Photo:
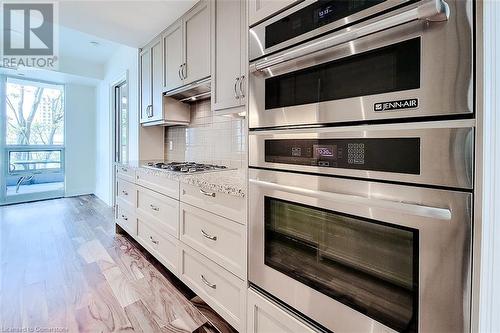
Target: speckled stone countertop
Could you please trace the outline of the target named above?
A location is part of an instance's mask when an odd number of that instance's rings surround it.
[[[220,192],[236,196],[245,197],[246,195],[246,170],[242,169],[237,169],[233,170],[229,170],[189,174],[183,175],[180,179],[181,182],[200,187],[207,190]]]
[[[189,174],[169,171],[146,166],[148,161],[136,161],[125,164],[119,164],[137,170],[135,171],[149,174],[160,177],[164,177],[184,183],[202,188],[206,190],[214,191],[241,197],[246,197],[247,188],[246,175],[246,170],[242,169],[234,169],[219,171],[212,171],[195,173]]]

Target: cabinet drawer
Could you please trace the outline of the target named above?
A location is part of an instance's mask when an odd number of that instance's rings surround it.
[[[137,215],[144,219],[158,228],[167,232],[176,238],[178,238],[179,211],[179,203],[178,201],[148,189],[138,186],[137,189]]]
[[[135,215],[133,210],[128,204],[119,199],[118,198],[116,206],[117,212],[115,218],[115,222],[132,236],[136,237],[137,233],[137,219]]]
[[[247,333],[295,333],[299,332],[304,333],[312,333],[316,331],[295,317],[289,312],[251,289],[248,289],[248,302]]]
[[[135,209],[136,205],[136,192],[135,188],[136,186],[135,184],[125,180],[118,178],[117,181],[117,198],[118,198],[124,201],[128,204]]]
[[[116,167],[117,177],[122,179],[133,183],[135,180],[135,170],[132,168],[125,166],[117,165]]]
[[[246,227],[235,222],[181,202],[180,217],[180,239],[185,243],[241,278],[246,279]]]
[[[238,331],[244,331],[246,295],[246,283],[188,246],[180,242],[181,246],[181,252],[179,272],[181,280],[193,289],[201,298]]]
[[[179,181],[170,179],[165,177],[156,176],[147,172],[143,170],[137,170],[136,175],[136,183],[147,188],[165,195],[178,200],[179,198]]]
[[[138,239],[141,244],[168,269],[173,273],[177,275],[178,271],[179,247],[179,243],[177,239],[166,233],[156,229],[148,223],[140,218],[139,217],[137,222],[138,234]]]
[[[235,196],[223,193],[208,190],[195,186],[182,183],[181,186],[181,193],[180,200],[184,202],[203,209],[221,216],[225,217],[242,224],[246,224],[246,211],[245,198]]]

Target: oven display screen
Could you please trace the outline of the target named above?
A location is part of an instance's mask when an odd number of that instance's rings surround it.
[[[314,150],[314,156],[315,158],[324,157],[328,157],[332,159],[336,159],[337,155],[337,146],[335,145],[315,145],[313,146]]]
[[[316,167],[340,168],[401,173],[412,174],[420,174],[420,138],[339,138],[337,139],[277,139],[265,140],[265,162]]]

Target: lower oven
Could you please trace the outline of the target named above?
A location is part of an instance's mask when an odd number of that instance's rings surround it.
[[[471,267],[471,216],[472,194],[467,192],[330,177],[273,170],[250,169],[249,174],[249,279],[251,283],[330,330],[337,332],[467,332],[470,324],[469,310]]]

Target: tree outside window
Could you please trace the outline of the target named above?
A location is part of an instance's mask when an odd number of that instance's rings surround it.
[[[13,80],[8,80],[6,88],[7,134],[6,141],[7,145],[64,145],[64,91],[62,86],[54,85],[40,84],[27,81]]]

